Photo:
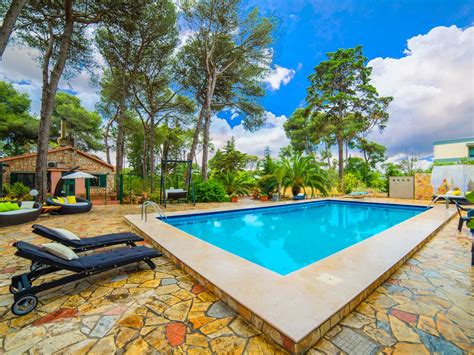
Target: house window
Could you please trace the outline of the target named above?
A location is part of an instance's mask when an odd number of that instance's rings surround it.
[[[13,172],[11,173],[10,174],[10,184],[12,185],[17,182],[21,182],[24,185],[32,189],[35,188],[35,173],[29,172]],[[47,171],[47,191],[51,193],[51,173]]]
[[[106,188],[107,186],[107,174],[91,174],[97,177],[97,179],[90,179],[90,186],[93,187],[97,187]]]
[[[35,184],[35,173],[13,172],[10,175],[10,184],[12,185],[15,183],[20,182],[24,185],[30,188],[34,188]]]
[[[469,147],[469,156],[470,158],[474,158],[474,145],[473,147]]]

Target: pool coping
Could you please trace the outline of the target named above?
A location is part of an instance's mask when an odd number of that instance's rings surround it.
[[[304,351],[315,343],[384,281],[446,223],[456,214],[455,208],[446,209],[444,205],[434,207],[369,238],[287,275],[281,275],[226,251],[190,235],[150,215],[147,222],[141,221],[141,215],[131,215],[125,216],[126,221],[140,234],[166,254],[171,260],[193,276],[202,284],[278,344],[287,350],[296,353]],[[218,208],[201,211],[183,211],[166,213],[167,216],[181,216],[210,214],[238,210],[251,210],[259,207],[258,205],[238,208]],[[317,199],[319,200],[273,203],[261,208],[330,200],[341,201],[341,199]],[[404,206],[398,203],[354,201],[354,203]],[[405,206],[414,206],[408,202]]]

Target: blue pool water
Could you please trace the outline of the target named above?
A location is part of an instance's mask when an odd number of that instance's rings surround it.
[[[294,205],[215,213],[205,213],[194,215],[169,217],[167,222],[177,228],[211,244],[280,274],[285,275],[317,261],[357,243],[420,213],[426,211],[426,207],[335,201],[328,200]]]

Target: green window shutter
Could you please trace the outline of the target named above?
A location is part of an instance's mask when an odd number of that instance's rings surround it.
[[[101,174],[97,177],[99,177],[99,187],[106,188],[107,186],[107,175],[103,174]]]

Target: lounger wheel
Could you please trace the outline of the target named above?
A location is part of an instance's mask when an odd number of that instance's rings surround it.
[[[25,295],[16,300],[11,309],[13,314],[20,316],[25,315],[29,313],[33,310],[34,310],[38,302],[38,300],[36,296],[32,295]]]

